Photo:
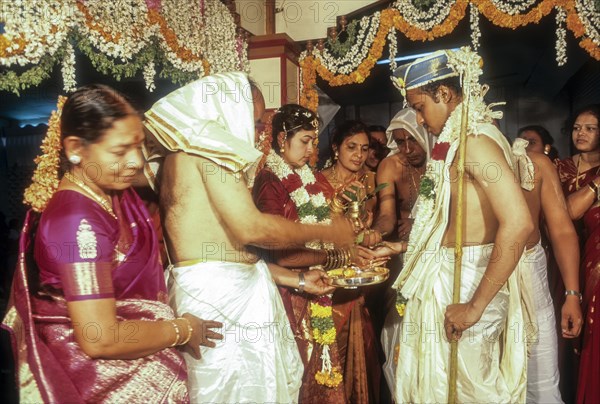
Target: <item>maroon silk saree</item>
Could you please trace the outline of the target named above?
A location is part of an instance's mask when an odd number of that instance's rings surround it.
[[[287,287],[278,287],[305,367],[299,401],[306,403],[314,402],[318,398],[321,403],[344,403],[348,402],[363,403],[377,401],[381,368],[379,363],[374,329],[363,297],[359,291],[337,290],[333,296],[333,318],[336,329],[336,343],[331,345],[330,354],[333,366],[341,369],[345,381],[337,387],[328,387],[318,384],[315,379],[315,373],[321,370],[321,346],[313,342],[309,311],[310,295],[301,294]],[[284,185],[270,169],[266,168],[258,172],[253,189],[254,202],[262,212],[283,216],[287,219],[295,221],[299,219],[296,207]],[[328,200],[333,196],[333,189],[325,177],[319,172],[314,172],[315,178],[323,193]]]
[[[166,289],[161,265],[158,257],[157,240],[150,217],[142,202],[133,190],[126,190],[118,197],[114,197],[113,202],[117,219],[106,212],[94,201],[74,191],[60,191],[55,193],[41,217],[32,210],[28,213],[20,239],[20,255],[11,292],[8,311],[1,325],[11,333],[16,375],[21,402],[188,402],[185,365],[183,359],[175,349],[166,349],[142,358],[131,360],[92,359],[83,352],[73,337],[73,330],[66,306],[67,301],[115,297],[118,320],[151,320],[174,319],[173,311],[166,303]],[[107,332],[92,323],[83,325],[85,334],[90,338],[97,338],[97,332]],[[136,343],[135,329],[126,335],[114,336]]]
[[[584,228],[583,233],[579,235],[584,243],[580,272],[583,295],[582,311],[584,315],[584,323],[582,331],[583,346],[581,352],[577,393],[577,403],[595,403],[600,402],[600,330],[599,326],[600,294],[600,203],[595,202],[584,215],[582,220]],[[567,196],[590,183],[599,174],[600,168],[596,167],[577,175],[577,168],[571,157],[558,162],[557,166],[564,193]]]

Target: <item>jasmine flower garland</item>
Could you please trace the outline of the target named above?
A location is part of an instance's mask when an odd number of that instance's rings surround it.
[[[267,156],[266,165],[277,177],[282,183],[296,207],[300,223],[309,224],[331,224],[330,211],[326,198],[317,183],[314,174],[308,165],[293,170],[275,151],[271,150]],[[314,375],[317,383],[332,388],[336,387],[344,380],[339,368],[332,365],[329,351],[331,346],[336,340],[336,330],[332,315],[332,294],[312,299],[309,304],[311,327],[314,341],[322,346],[322,369]],[[333,249],[333,245],[315,240],[307,243],[306,247],[314,249]]]

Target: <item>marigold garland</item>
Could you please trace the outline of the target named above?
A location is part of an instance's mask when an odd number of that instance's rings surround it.
[[[314,341],[323,347],[323,354],[321,357],[323,362],[321,371],[315,374],[316,383],[332,388],[336,387],[343,382],[343,377],[338,367],[332,366],[329,356],[329,346],[336,341],[336,333],[335,324],[333,320],[332,301],[332,295],[326,295],[320,297],[309,303],[310,317],[311,326],[313,330],[313,337]]]
[[[479,12],[496,25],[501,27],[513,29],[533,23],[537,24],[540,20],[551,12],[555,6],[557,2],[556,0],[543,0],[532,9],[524,14],[519,14],[511,15],[503,12],[490,0],[482,0],[478,2],[473,2],[478,6]]]
[[[315,111],[318,106],[318,95],[315,87],[317,74],[331,86],[338,86],[350,84],[362,83],[370,74],[371,70],[381,55],[386,42],[385,36],[389,33],[390,29],[395,29],[403,34],[412,41],[429,41],[452,33],[458,24],[466,15],[466,9],[469,4],[476,6],[479,12],[495,25],[513,29],[533,23],[537,24],[544,17],[550,14],[555,7],[562,7],[566,12],[566,26],[577,38],[584,37],[578,44],[596,60],[600,60],[600,48],[593,33],[587,32],[576,7],[576,0],[542,0],[526,12],[515,9],[515,15],[504,11],[491,0],[456,0],[444,21],[429,30],[421,29],[409,21],[409,17],[402,14],[402,10],[395,8],[389,8],[380,12],[380,22],[373,42],[366,57],[360,62],[354,70],[346,74],[336,74],[328,69],[314,54],[305,54],[300,58],[301,78],[301,87],[300,104]],[[511,10],[508,6],[504,5],[504,10]]]
[[[60,163],[60,151],[62,147],[61,143],[60,122],[63,107],[66,100],[65,96],[59,96],[56,110],[52,112],[49,121],[47,133],[41,145],[42,154],[36,157],[34,161],[37,165],[32,178],[32,184],[25,190],[24,197],[24,203],[31,206],[34,211],[38,212],[42,212],[59,185],[59,180],[58,176]]]

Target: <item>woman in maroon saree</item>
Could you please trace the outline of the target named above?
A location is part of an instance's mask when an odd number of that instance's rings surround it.
[[[54,112],[32,187],[26,191],[26,200],[34,207],[27,216],[20,240],[20,258],[3,327],[11,333],[21,402],[188,402],[185,362],[174,346],[188,344],[196,353],[201,340],[199,319],[188,314],[176,319],[168,304],[156,234],[149,214],[141,200],[131,188],[133,177],[142,165],[140,147],[144,139],[141,121],[137,113],[119,93],[109,87],[96,85],[80,88],[65,101],[62,115]],[[66,169],[58,185],[47,187],[57,175],[57,165],[61,158]]]
[[[274,272],[275,265],[270,267],[280,291],[305,367],[299,402],[313,402],[318,396],[320,401],[328,403],[361,402],[376,401],[380,369],[375,348],[376,339],[367,312],[353,310],[358,299],[355,293],[339,290],[333,295],[333,305],[329,296],[316,297],[334,290],[322,286],[325,279],[325,273],[318,269],[308,270],[312,266],[322,266],[330,270],[333,259],[337,256],[339,265],[353,261],[363,265],[375,257],[367,249],[333,250],[333,246],[313,245],[305,249],[277,249],[268,261],[299,271],[300,280],[293,284],[288,284],[278,281],[280,270]],[[267,158],[266,167],[258,173],[253,189],[253,198],[258,208],[263,212],[279,215],[291,220],[307,223],[324,223],[330,219],[329,202],[334,196],[333,188],[321,173],[311,171],[307,164],[316,146],[318,123],[315,112],[294,104],[287,104],[276,111],[272,121],[272,148]],[[317,342],[311,318],[311,305],[324,303],[326,307],[330,307],[337,338],[326,348]],[[328,360],[336,375],[325,381],[319,376]],[[323,351],[327,351],[328,359],[323,361]]]
[[[580,236],[584,246],[580,275],[583,279],[583,291],[582,310],[585,317],[582,335],[583,343],[579,368],[577,403],[595,403],[600,402],[600,330],[600,262],[600,195],[597,190],[600,183],[600,136],[599,129],[600,105],[593,105],[584,108],[575,114],[568,127],[572,130],[572,140],[578,154],[558,162],[557,167],[571,216],[573,220],[582,220],[583,230]],[[577,293],[580,291],[568,291],[564,293]]]

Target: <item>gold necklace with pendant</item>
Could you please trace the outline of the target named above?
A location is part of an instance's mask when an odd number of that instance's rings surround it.
[[[111,204],[107,200],[96,193],[91,188],[71,174],[70,172],[66,172],[64,175],[69,181],[78,186],[83,190],[97,202],[101,205],[103,209],[116,219],[118,219],[112,208]]]

